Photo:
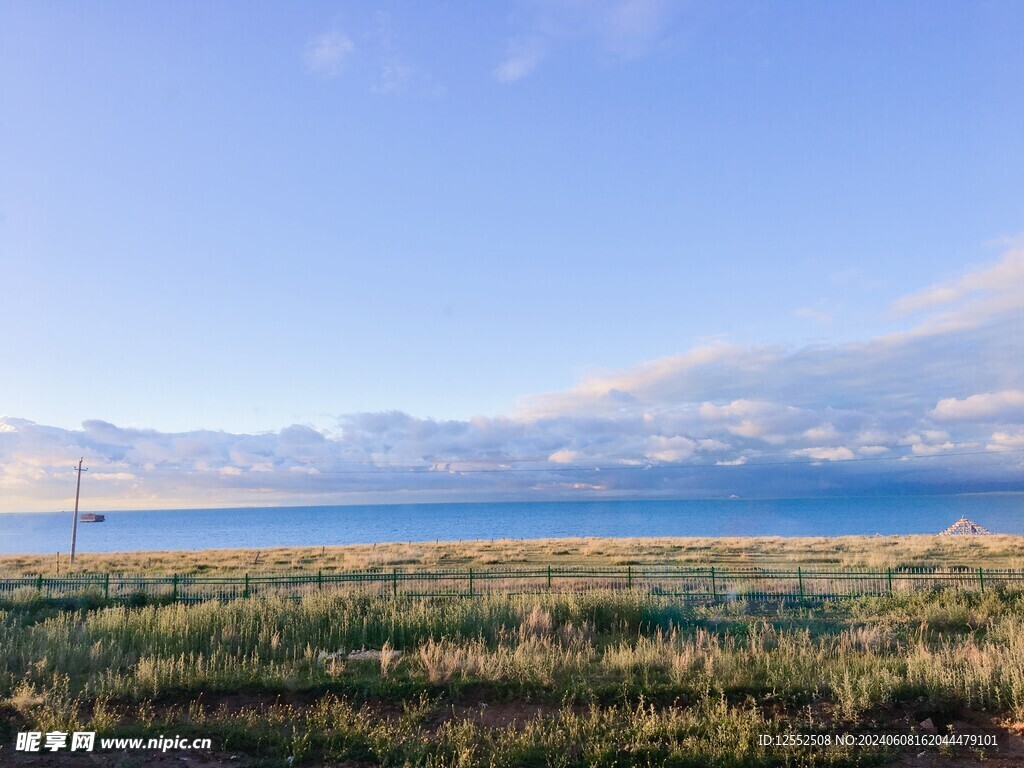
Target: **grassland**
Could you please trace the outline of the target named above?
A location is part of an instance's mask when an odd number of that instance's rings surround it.
[[[447,566],[528,565],[614,565],[637,564],[680,565],[795,565],[858,568],[934,565],[961,565],[991,568],[1024,568],[1024,537],[1004,535],[981,537],[945,537],[930,535],[876,537],[858,536],[830,538],[739,537],[731,538],[595,538],[412,543],[311,547],[110,553],[80,553],[71,569],[65,555],[60,561],[53,555],[0,555],[0,577],[74,572],[235,574],[247,572],[306,573],[321,570],[325,573],[410,565]]]
[[[629,590],[427,599],[353,593],[311,595],[300,600],[256,599],[194,604],[114,604],[95,598],[49,601],[28,590],[0,606],[0,765],[177,765],[187,755],[192,765],[315,766],[687,766],[1020,765],[1024,754],[1018,732],[1024,720],[1024,593],[991,589],[985,592],[930,591],[808,605],[692,604]],[[564,558],[563,563],[664,562],[771,562],[855,565],[942,563],[1010,567],[1018,556],[1019,540],[1006,537],[957,541],[910,536],[896,539],[803,540],[587,540],[459,545],[404,545],[318,550],[270,550],[259,557],[269,571],[327,566],[302,558],[328,557],[340,570],[391,564],[420,552],[426,562],[486,563],[491,558]],[[111,754],[15,757],[9,750],[17,730],[95,730],[104,736],[195,736],[213,739],[214,753],[198,755]],[[952,733],[986,734],[999,740],[995,747],[765,746],[759,737],[791,734],[930,735]],[[213,554],[108,556],[82,559],[81,568],[178,570],[208,565],[227,572],[253,568],[247,551],[220,558]]]
[[[973,722],[1009,738],[1000,723],[1024,720],[1024,596],[1017,594],[921,594],[752,613],[745,605],[690,606],[636,593],[590,593],[432,601],[362,596],[314,596],[298,602],[245,600],[222,604],[79,607],[53,604],[26,596],[0,610],[0,722],[8,722],[0,743],[12,743],[14,730],[96,730],[104,734],[195,734],[210,738],[230,764],[300,764],[477,766],[704,765],[736,766],[885,764],[886,750],[839,747],[769,748],[758,745],[759,734],[920,731],[919,721],[970,729]],[[972,752],[947,750],[959,760]]]

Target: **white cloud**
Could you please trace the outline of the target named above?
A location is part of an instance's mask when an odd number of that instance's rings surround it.
[[[315,38],[308,43],[304,52],[304,60],[308,71],[329,78],[334,78],[341,74],[348,65],[355,48],[353,41],[344,33],[340,31],[331,31]]]
[[[949,440],[943,443],[915,443],[911,445],[911,450],[914,455],[934,455],[955,450],[958,446]]]
[[[307,71],[328,79],[334,79],[343,74],[372,93],[388,96],[407,94],[436,97],[445,94],[445,89],[423,67],[410,60],[407,54],[408,47],[401,43],[401,26],[396,27],[389,12],[377,11],[367,22],[349,31],[332,30],[311,39],[303,51],[303,58]]]
[[[381,63],[378,82],[372,87],[375,92],[386,94],[398,93],[405,90],[414,72],[412,67],[398,60]]]
[[[697,444],[693,439],[677,435],[672,437],[654,436],[649,439],[649,447],[644,456],[657,461],[669,463],[679,462],[691,457],[696,452]]]
[[[993,433],[990,441],[986,448],[992,451],[1002,451],[1019,450],[1024,449],[1024,430],[1014,433],[1005,432],[1001,431]]]
[[[541,38],[534,37],[526,39],[517,39],[509,42],[507,55],[494,71],[495,76],[500,82],[512,83],[522,79],[534,71],[545,56],[546,45]]]
[[[731,446],[727,443],[717,439],[705,438],[705,439],[696,440],[699,450],[707,452],[718,452],[730,450]]]
[[[991,393],[976,394],[962,399],[948,398],[940,399],[931,413],[935,418],[943,420],[999,420],[1024,418],[1024,391],[1015,389]]]
[[[845,446],[838,446],[836,447],[816,447],[801,449],[793,451],[793,455],[800,456],[805,456],[816,460],[833,461],[847,461],[855,458],[855,453]]]
[[[401,27],[395,28],[391,14],[379,10],[374,14],[372,27],[361,39],[362,45],[361,49],[374,76],[370,90],[377,94],[388,95],[411,93],[418,95],[439,96],[445,94],[445,88],[440,84],[420,65],[408,60],[407,47],[401,44]]]
[[[740,399],[723,405],[707,402],[700,404],[696,411],[709,427],[714,425],[735,436],[757,440],[772,445],[781,445],[801,434],[805,440],[817,441],[830,439],[837,434],[830,424],[808,427],[819,420],[819,415],[814,412],[778,403]]]
[[[767,416],[777,411],[777,406],[771,402],[742,399],[738,399],[723,405],[719,405],[709,402],[702,403],[699,407],[699,412],[701,416],[709,420],[726,420],[730,419]]]
[[[526,21],[520,30],[509,38],[504,56],[494,70],[494,75],[500,82],[513,83],[533,74],[554,49],[566,46],[591,48],[600,55],[617,59],[631,59],[646,55],[658,47],[678,8],[678,4],[664,0],[554,0],[549,2],[522,4]]]
[[[831,423],[827,422],[803,431],[803,436],[808,440],[821,443],[835,440],[840,437],[839,433]]]
[[[747,457],[741,456],[737,458],[732,460],[720,460],[715,462],[716,466],[741,466],[747,463]]]
[[[671,20],[673,4],[665,0],[624,0],[608,4],[603,13],[599,13],[596,22],[607,49],[613,53],[630,58],[646,54],[653,47]]]
[[[868,428],[860,431],[856,436],[855,441],[862,444],[879,444],[892,442],[896,439],[890,432],[875,428]]]
[[[884,455],[891,452],[891,450],[888,446],[882,445],[865,445],[857,448],[855,452],[859,455],[867,457]]]
[[[576,461],[580,456],[579,452],[567,449],[563,449],[553,453],[548,456],[548,461],[555,463],[570,463]]]
[[[992,264],[969,271],[950,281],[935,284],[923,290],[897,299],[892,308],[897,316],[931,311],[910,334],[932,334],[977,327],[1005,313],[1019,313],[1024,307],[1024,248],[1018,246],[1010,250]]]
[[[1024,246],[1011,249],[992,264],[966,272],[963,276],[947,282],[935,284],[927,288],[904,297],[895,302],[894,308],[897,312],[908,313],[950,304],[977,293],[1005,293],[1020,285],[1024,278]]]

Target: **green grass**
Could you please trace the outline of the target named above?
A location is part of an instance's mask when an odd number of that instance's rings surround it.
[[[868,729],[880,710],[931,701],[949,712],[977,711],[1024,719],[1024,597],[1017,591],[927,592],[799,607],[681,604],[670,599],[623,591],[447,599],[409,599],[364,595],[316,595],[299,600],[239,600],[227,603],[123,605],[48,601],[28,595],[0,609],[0,722],[8,720],[8,739],[15,729],[94,729],[106,734],[196,733],[212,737],[220,749],[304,762],[334,760],[379,765],[744,765],[845,765],[880,756],[835,748],[767,751],[756,744],[757,735],[791,729],[796,721],[808,728]],[[384,649],[374,659],[347,658],[356,649]]]

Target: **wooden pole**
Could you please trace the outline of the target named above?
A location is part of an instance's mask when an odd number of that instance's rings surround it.
[[[74,563],[76,548],[77,526],[80,494],[81,474],[84,471],[88,471],[81,468],[85,457],[81,457],[77,469],[77,473],[76,494],[73,517],[73,524],[70,555],[70,564]]]

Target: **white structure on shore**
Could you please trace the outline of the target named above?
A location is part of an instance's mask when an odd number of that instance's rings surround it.
[[[962,517],[955,523],[943,531],[938,535],[946,536],[967,535],[993,535],[990,531],[964,517]]]

